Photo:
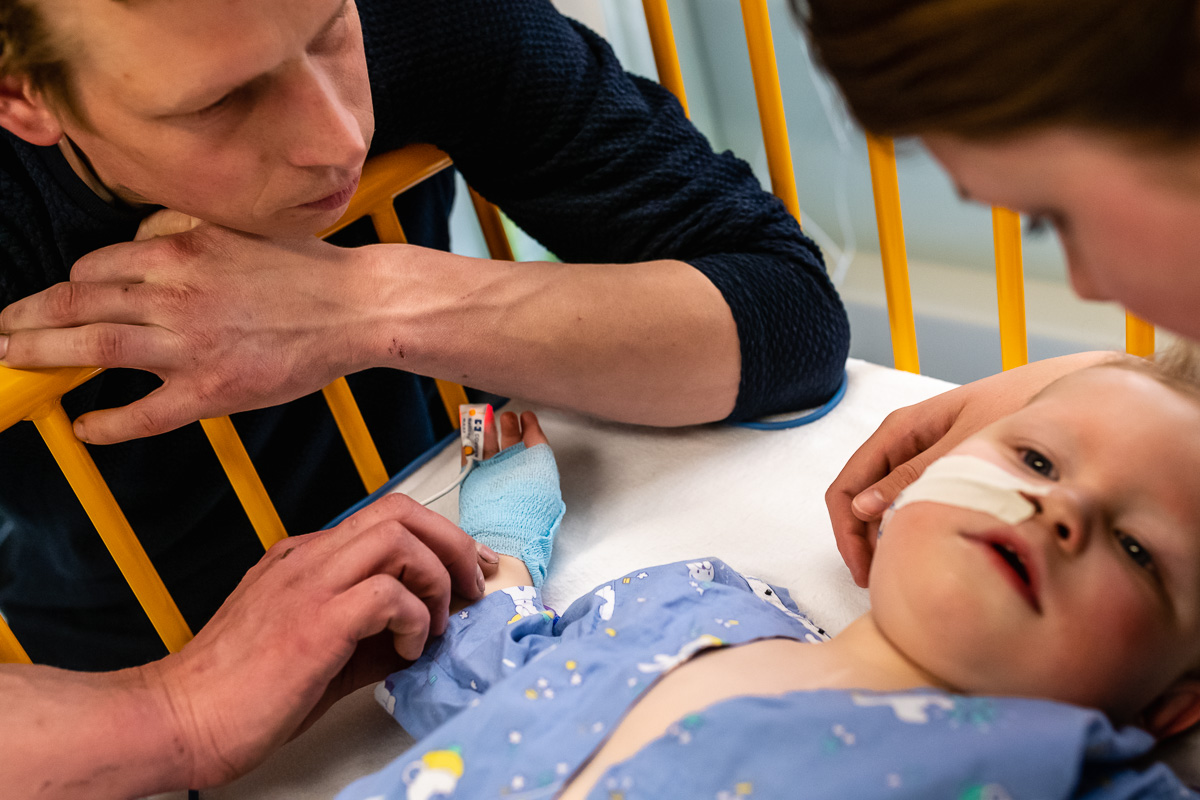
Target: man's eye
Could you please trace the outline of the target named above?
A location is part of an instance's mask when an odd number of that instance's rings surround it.
[[[1055,475],[1055,471],[1053,463],[1046,457],[1037,451],[1030,449],[1025,449],[1022,453],[1022,459],[1024,464],[1033,471],[1048,478],[1054,479]]]
[[[1137,539],[1119,530],[1115,530],[1114,534],[1119,544],[1126,553],[1139,567],[1151,571],[1155,571],[1156,567],[1153,557]]]
[[[202,117],[216,112],[229,104],[233,98],[235,93],[231,91],[215,102],[196,111],[192,112],[192,116]]]

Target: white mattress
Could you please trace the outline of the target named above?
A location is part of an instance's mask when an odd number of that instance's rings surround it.
[[[772,433],[722,425],[669,430],[605,423],[517,402],[509,407],[536,409],[558,458],[567,513],[557,539],[545,589],[546,603],[562,612],[571,601],[604,580],[639,567],[699,556],[718,556],[742,572],[787,587],[796,601],[833,634],[866,609],[866,593],[854,585],[836,549],[822,494],[850,455],[877,427],[888,412],[951,388],[951,384],[854,360],[848,364],[848,388],[843,402],[820,422]],[[328,798],[354,778],[384,766],[412,741],[374,702],[368,688],[346,699],[303,736],[286,746],[255,772],[226,787],[201,793],[206,800]],[[458,471],[458,449],[452,445],[397,487],[419,499],[431,495],[452,481]],[[457,519],[457,492],[431,506],[452,519]],[[1186,742],[1175,766],[1197,763],[1187,753],[1198,749]]]

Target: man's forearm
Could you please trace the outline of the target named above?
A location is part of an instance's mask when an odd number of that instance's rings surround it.
[[[136,797],[170,789],[187,788],[189,768],[186,745],[170,727],[171,720],[162,704],[163,699],[150,670],[139,668],[106,673],[77,673],[43,666],[0,665],[0,783],[5,797],[86,798],[90,800]]]
[[[620,421],[660,425],[692,424],[722,419],[734,408],[740,380],[740,352],[736,324],[722,295],[702,273],[679,261],[659,261],[627,265],[569,265],[541,262],[514,263],[479,260],[413,247],[384,245],[372,249],[371,286],[380,287],[370,322],[360,327],[376,366],[390,366]]]

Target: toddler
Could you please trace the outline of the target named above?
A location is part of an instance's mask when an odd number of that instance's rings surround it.
[[[605,583],[558,616],[542,606],[530,574],[540,577],[562,509],[550,450],[533,414],[501,416],[500,456],[477,467],[462,488],[463,527],[499,551],[522,555],[530,564],[506,556],[486,598],[452,616],[451,628],[412,666],[380,684],[379,699],[420,742],[383,771],[350,785],[341,798],[626,798],[1043,798],[1193,797],[1168,769],[1143,758],[1155,742],[1200,720],[1200,436],[1200,389],[1180,376],[1184,359],[1161,364],[1121,361],[1077,372],[1051,385],[1021,410],[966,440],[902,493],[885,519],[870,572],[871,609],[832,639],[799,611],[787,593],[712,558],[646,568]]]

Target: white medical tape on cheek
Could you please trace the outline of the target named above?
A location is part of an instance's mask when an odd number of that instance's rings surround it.
[[[902,491],[888,512],[888,517],[897,509],[916,502],[933,502],[983,512],[1012,526],[1034,516],[1036,506],[1023,495],[1042,496],[1049,494],[1050,487],[1033,484],[982,458],[966,455],[952,455],[941,458],[930,465],[920,477]]]

